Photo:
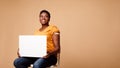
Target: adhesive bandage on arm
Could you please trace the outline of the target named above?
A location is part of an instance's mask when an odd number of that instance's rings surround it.
[[[57,35],[61,34],[58,32],[53,33],[56,35]]]

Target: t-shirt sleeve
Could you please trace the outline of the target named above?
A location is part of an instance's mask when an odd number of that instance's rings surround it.
[[[53,26],[52,31],[52,33],[60,33],[59,29],[55,26]]]

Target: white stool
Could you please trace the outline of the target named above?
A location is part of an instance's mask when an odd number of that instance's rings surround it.
[[[49,67],[46,68],[58,68],[58,66],[57,65],[53,65]],[[33,68],[33,64],[30,64],[32,65],[28,68]]]

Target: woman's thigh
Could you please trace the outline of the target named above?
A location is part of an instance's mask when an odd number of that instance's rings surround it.
[[[33,63],[34,63],[35,59],[23,57],[19,57],[21,58],[17,58],[14,62],[14,65],[17,66],[28,66]]]
[[[52,56],[46,59],[42,58],[37,59],[34,63],[33,66],[33,68],[45,68],[50,66],[56,64],[57,60],[57,58]]]
[[[48,64],[46,60],[42,58],[40,58],[36,60],[33,65],[33,68],[46,68]]]

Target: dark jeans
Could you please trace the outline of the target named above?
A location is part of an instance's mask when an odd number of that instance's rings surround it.
[[[15,59],[14,64],[15,68],[27,68],[31,65],[29,64],[33,64],[33,68],[44,68],[48,67],[52,65],[55,65],[57,63],[57,59],[56,56],[50,56],[50,57],[46,59],[42,58],[34,58],[26,57],[22,57]]]

